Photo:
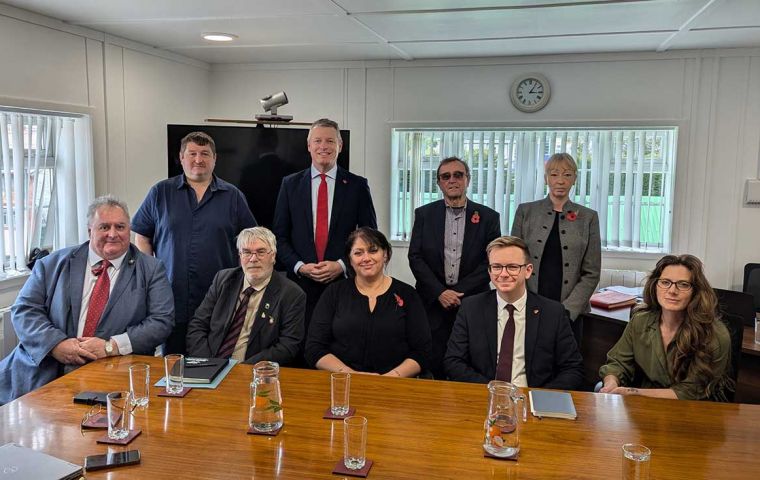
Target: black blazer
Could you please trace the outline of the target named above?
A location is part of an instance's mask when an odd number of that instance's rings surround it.
[[[266,288],[260,302],[250,334],[244,363],[255,363],[262,360],[274,361],[284,366],[292,362],[298,354],[305,334],[304,322],[306,295],[297,285],[277,272],[273,272],[270,282]],[[202,357],[215,357],[227,333],[243,283],[244,275],[241,267],[218,271],[203,301],[189,322],[186,340],[188,355]]]
[[[293,269],[299,260],[305,263],[317,263],[314,235],[312,205],[311,170],[308,168],[285,177],[282,182],[278,196],[273,222],[273,231],[277,238],[277,258],[286,268],[289,276],[294,275]],[[359,227],[366,226],[377,228],[376,215],[367,181],[364,177],[358,176],[338,166],[332,203],[325,259],[336,261],[344,257],[346,241],[350,233]]]
[[[500,220],[499,213],[481,204],[468,200],[466,208],[466,222],[461,257],[458,283],[450,287],[445,284],[444,261],[444,239],[446,207],[444,200],[439,200],[415,209],[415,218],[408,253],[409,264],[416,281],[416,288],[423,300],[428,305],[437,301],[439,295],[446,289],[452,289],[463,293],[467,296],[482,292],[488,291],[490,279],[487,270],[487,257],[485,249],[489,242],[500,236]],[[474,213],[477,212],[477,223],[473,222]]]
[[[525,346],[526,376],[529,388],[580,389],[584,380],[582,358],[575,341],[565,309],[560,303],[528,292],[526,309]],[[444,360],[444,367],[451,380],[484,383],[495,379],[497,359],[497,307],[496,290],[466,298],[458,311]]]

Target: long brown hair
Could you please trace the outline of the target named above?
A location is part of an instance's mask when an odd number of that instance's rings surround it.
[[[697,382],[703,386],[705,397],[725,399],[725,388],[733,389],[733,382],[725,371],[716,371],[715,358],[716,352],[709,348],[717,334],[715,329],[720,328],[717,296],[704,275],[702,262],[694,255],[685,254],[681,255],[667,255],[659,260],[646,282],[643,294],[645,303],[636,310],[661,314],[662,308],[657,299],[657,282],[660,278],[664,269],[669,266],[684,266],[691,274],[692,295],[685,312],[684,319],[674,339],[676,350],[669,374],[674,382],[683,381],[692,370]]]

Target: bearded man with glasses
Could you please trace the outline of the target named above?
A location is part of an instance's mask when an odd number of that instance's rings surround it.
[[[468,382],[485,383],[495,379],[509,382],[520,387],[543,388],[574,390],[581,388],[583,381],[582,357],[575,342],[566,310],[559,302],[542,297],[527,290],[526,283],[533,271],[527,244],[517,237],[503,236],[491,241],[486,249],[490,279],[497,289],[475,295],[463,301],[454,324],[444,361],[444,367],[451,380]]]
[[[300,287],[282,274],[273,271],[276,255],[276,238],[271,231],[263,227],[246,228],[238,235],[237,244],[241,267],[222,270],[217,273],[203,301],[196,311],[188,326],[187,347],[188,355],[200,357],[231,358],[252,364],[262,360],[274,361],[282,365],[290,365],[300,352],[301,344],[305,334],[304,319],[306,304],[306,295]]]
[[[410,267],[416,280],[416,288],[425,305],[433,340],[431,370],[435,378],[445,378],[442,362],[453,323],[463,298],[490,290],[485,249],[489,242],[500,235],[500,221],[498,212],[466,198],[470,175],[469,166],[458,157],[450,157],[441,161],[436,172],[438,183],[444,198],[417,208],[408,253]]]

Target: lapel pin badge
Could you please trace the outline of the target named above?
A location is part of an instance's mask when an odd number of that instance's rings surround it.
[[[266,313],[262,312],[261,317],[262,318],[266,318]]]
[[[478,224],[480,220],[480,216],[478,211],[476,210],[471,217],[471,223],[476,224]]]
[[[534,315],[537,315],[539,313],[539,309],[534,309],[533,312]]]
[[[270,325],[274,323],[274,318],[272,317],[269,318],[269,323]]]
[[[347,179],[343,179],[342,181],[344,184],[348,184],[348,180]]]
[[[270,304],[268,303],[266,303],[264,307],[266,308],[264,309],[268,309],[270,308]]]
[[[575,221],[577,218],[577,213],[573,211],[569,211],[566,215],[566,219],[571,222]]]

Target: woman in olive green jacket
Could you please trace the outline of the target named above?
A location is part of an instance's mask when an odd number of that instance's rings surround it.
[[[700,400],[705,399],[725,400],[726,389],[733,389],[733,382],[729,376],[731,349],[729,331],[718,317],[716,296],[704,275],[701,260],[691,255],[667,255],[659,261],[646,283],[644,290],[644,305],[636,309],[622,336],[608,354],[608,362],[599,371],[604,384],[599,392],[629,395],[640,395],[663,398]]]

